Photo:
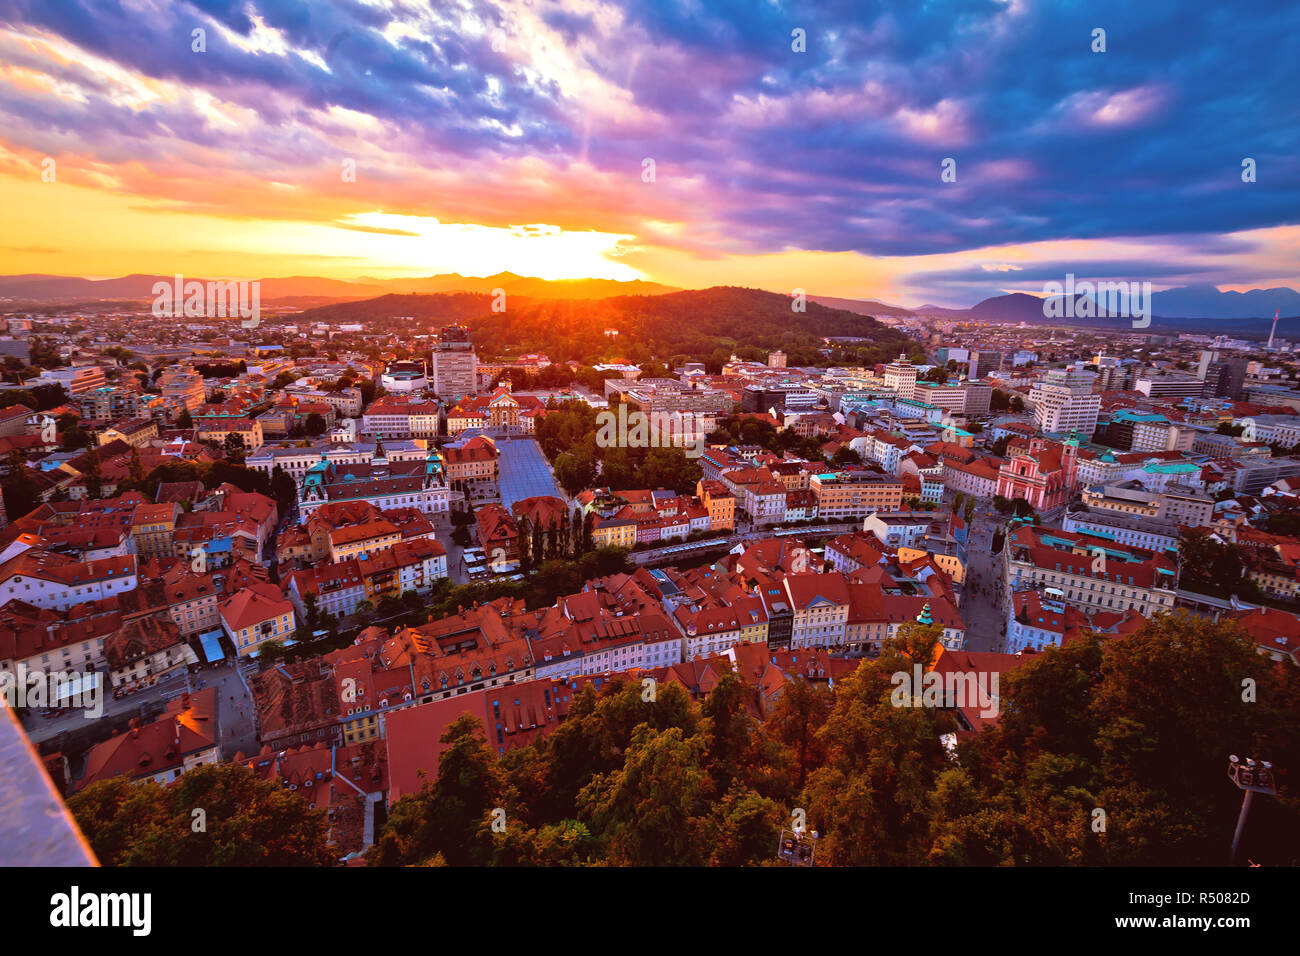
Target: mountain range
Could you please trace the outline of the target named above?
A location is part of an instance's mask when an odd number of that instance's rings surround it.
[[[447,274],[397,279],[361,278],[353,282],[314,276],[294,276],[261,279],[261,303],[305,307],[371,300],[388,295],[423,295],[453,293],[490,294],[501,288],[510,296],[557,300],[604,299],[613,297],[666,295],[683,290],[655,282],[599,279],[548,280],[505,272],[483,277]],[[1300,317],[1300,292],[1288,287],[1253,289],[1246,292],[1221,291],[1211,284],[1195,284],[1152,293],[1152,327],[1168,331],[1177,328],[1213,328],[1213,323],[1233,319],[1235,332],[1266,332],[1276,311],[1284,318]],[[1061,310],[1063,318],[1045,316],[1045,299],[1024,293],[991,296],[966,309],[940,307],[928,304],[909,309],[874,300],[812,295],[809,300],[825,307],[861,315],[905,318],[920,315],[942,317],[960,321],[1071,325],[1080,321],[1077,308]],[[11,306],[113,300],[151,300],[155,282],[172,282],[173,276],[138,274],[100,280],[46,274],[0,275],[0,300],[8,300]],[[1098,315],[1086,320],[1103,327],[1133,327],[1130,317]]]

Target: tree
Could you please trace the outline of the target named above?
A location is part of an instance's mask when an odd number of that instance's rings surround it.
[[[1232,543],[1219,541],[1203,529],[1185,529],[1180,540],[1182,587],[1197,592],[1225,598],[1246,593],[1245,567],[1242,551]]]
[[[101,498],[103,487],[102,464],[97,446],[88,450],[83,459],[82,478],[87,490],[87,497],[91,499]]]
[[[581,819],[589,820],[596,831],[602,834],[608,859],[617,865],[702,865],[706,860],[703,819],[714,793],[712,780],[704,765],[706,742],[702,736],[686,736],[680,727],[656,730],[647,724],[637,725],[621,765],[613,771],[595,776],[577,796]]]
[[[241,456],[245,448],[245,444],[243,436],[237,432],[231,431],[226,434],[224,441],[224,447],[228,455],[235,457]]]
[[[505,781],[494,751],[485,742],[482,722],[469,714],[463,714],[449,725],[439,739],[445,746],[439,758],[436,781],[426,781],[419,792],[403,797],[392,806],[388,821],[367,855],[369,865],[389,866],[422,864],[440,854],[447,864],[457,866],[488,863],[492,855],[491,810],[501,805]]]
[[[530,523],[526,516],[521,516],[517,521],[517,534],[520,569],[522,573],[526,574],[532,569],[532,541],[530,529]]]
[[[574,507],[570,522],[570,534],[571,554],[575,560],[581,557],[585,552],[583,541],[583,529],[584,531],[582,512],[580,508]]]
[[[532,558],[535,563],[540,563],[546,558],[545,538],[541,520],[532,522],[531,529],[532,538],[531,549]]]
[[[313,631],[317,628],[320,622],[320,613],[317,604],[317,596],[313,593],[309,593],[304,597],[305,618],[308,628]]]
[[[182,407],[175,423],[179,429],[187,430],[194,428],[192,417],[188,407]]]
[[[1005,703],[998,724],[960,746],[961,771],[943,781],[935,798],[936,817],[931,862],[1041,865],[1086,864],[1191,866],[1222,865],[1240,806],[1240,792],[1223,780],[1227,754],[1258,746],[1278,763],[1300,755],[1300,720],[1294,707],[1300,678],[1294,665],[1262,664],[1253,643],[1235,622],[1209,620],[1179,612],[1151,619],[1133,635],[1101,642],[1095,634],[1041,654],[1005,676],[1001,688]],[[1284,784],[1278,800],[1269,802],[1270,826],[1247,828],[1247,853],[1280,862],[1293,860],[1300,849],[1300,811]],[[1095,808],[1105,809],[1107,825],[1103,832],[1093,832]],[[1247,685],[1257,691],[1248,703],[1242,690]]]
[[[314,436],[318,436],[324,433],[327,427],[325,418],[320,414],[316,412],[311,412],[307,417],[304,424],[304,430],[307,435]]]
[[[294,478],[280,466],[277,465],[273,467],[270,483],[271,496],[276,500],[281,515],[287,514],[296,501],[298,489]]]
[[[555,517],[556,549],[554,557],[567,560],[571,555],[571,523],[567,513],[562,513]]]
[[[902,865],[922,861],[931,844],[931,794],[936,776],[951,765],[939,738],[957,727],[949,712],[935,707],[894,705],[892,673],[912,673],[914,661],[927,670],[942,628],[912,624],[900,627],[898,637],[886,643],[879,659],[862,663],[854,674],[836,681],[834,705],[820,735],[826,749],[826,763],[810,775],[798,805],[807,809],[809,826],[822,832],[818,856],[831,865]]]
[[[67,804],[101,864],[109,866],[331,866],[339,861],[328,843],[328,824],[323,810],[311,810],[306,800],[276,782],[260,780],[242,765],[203,765],[186,772],[166,787],[152,780],[137,784],[122,776],[96,782],[68,798]],[[203,829],[195,829],[195,808],[202,809]]]
[[[131,481],[137,483],[143,480],[143,464],[138,447],[133,446],[131,450],[129,466],[129,476]]]
[[[7,473],[0,487],[3,493],[5,512],[11,522],[31,512],[41,501],[41,495],[36,481],[16,448],[7,455]]]
[[[556,479],[568,494],[573,495],[592,485],[596,474],[594,457],[581,445],[571,451],[560,454],[554,461],[554,470]]]
[[[794,781],[796,789],[803,789],[808,773],[821,766],[825,759],[826,749],[817,732],[825,723],[833,706],[833,696],[826,687],[797,678],[786,683],[766,725],[767,732],[792,749],[796,758],[797,775]]]

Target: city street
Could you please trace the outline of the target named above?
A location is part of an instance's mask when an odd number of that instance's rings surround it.
[[[1002,556],[991,554],[993,532],[1000,526],[1000,521],[977,515],[973,523],[968,550],[967,580],[963,589],[962,614],[966,624],[966,649],[974,651],[1000,651],[1004,649],[1005,607],[1001,600],[1001,576]]]
[[[189,677],[188,686],[185,673],[170,676],[153,687],[141,690],[120,699],[113,699],[111,689],[106,690],[102,715],[99,719],[138,714],[142,704],[164,705],[187,690],[199,690],[201,685],[216,688],[223,760],[241,750],[246,753],[257,746],[254,730],[252,702],[234,667],[228,663],[215,668],[204,668]],[[81,709],[68,708],[47,719],[37,712],[30,713],[23,721],[23,727],[33,744],[38,744],[69,731],[83,729],[87,717]]]

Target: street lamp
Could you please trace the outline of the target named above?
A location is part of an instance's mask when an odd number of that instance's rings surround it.
[[[1230,778],[1244,793],[1243,801],[1231,847],[1229,865],[1234,865],[1239,845],[1254,794],[1258,792],[1273,795],[1277,793],[1273,769],[1271,762],[1248,758],[1243,762],[1235,755],[1230,755],[1228,773]]]

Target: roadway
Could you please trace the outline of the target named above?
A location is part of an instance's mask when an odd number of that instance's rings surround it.
[[[23,723],[24,731],[35,746],[67,732],[84,729],[89,721],[139,714],[143,704],[165,704],[186,692],[211,687],[216,689],[222,758],[227,760],[240,751],[250,755],[257,750],[252,700],[234,665],[223,663],[212,667],[201,667],[195,674],[187,674],[183,671],[167,676],[151,687],[139,690],[122,698],[114,699],[110,688],[105,691],[102,716],[94,719],[80,709],[70,708],[57,711],[49,719],[36,711],[29,712]],[[103,680],[108,681],[108,673],[104,672]]]
[[[972,526],[967,556],[967,580],[963,590],[961,612],[966,625],[966,637],[965,648],[972,651],[1003,651],[1005,646],[1006,607],[1002,593],[1002,554],[992,554],[992,538],[995,530],[1002,526],[999,518],[977,514]]]

